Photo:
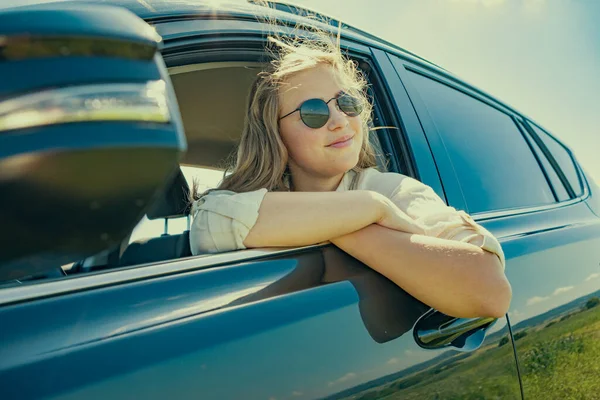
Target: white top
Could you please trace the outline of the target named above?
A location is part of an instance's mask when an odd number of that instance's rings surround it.
[[[405,213],[419,222],[425,229],[425,235],[471,243],[497,255],[504,268],[505,258],[500,243],[490,232],[476,222],[466,213],[447,206],[439,196],[428,186],[412,178],[396,173],[382,173],[373,168],[369,168],[357,173],[351,170],[345,174],[336,191],[352,190],[351,185],[356,176],[353,189],[375,191],[389,198]],[[214,191],[194,202],[191,213],[194,218],[190,232],[190,242],[192,254],[213,253],[244,249],[244,240],[256,222],[261,202],[268,190],[263,188],[252,192],[240,193],[223,190]]]

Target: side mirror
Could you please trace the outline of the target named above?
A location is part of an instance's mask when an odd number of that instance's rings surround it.
[[[129,234],[163,186],[177,170],[179,161],[187,146],[175,95],[160,53],[161,38],[152,27],[126,9],[105,5],[52,3],[47,5],[10,9],[0,13],[0,161],[0,282],[35,276],[96,253],[118,243]]]

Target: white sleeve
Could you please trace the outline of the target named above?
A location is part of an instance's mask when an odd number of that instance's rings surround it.
[[[241,193],[236,193],[229,191],[215,191],[194,202],[191,212],[193,220],[190,232],[190,245],[192,254],[215,253],[242,249],[246,248],[243,243],[250,230],[256,222],[259,208],[268,189],[261,189],[256,191]]]
[[[439,196],[428,186],[412,178],[403,179],[392,195],[391,199],[398,207],[425,227],[426,235],[470,243],[478,246],[485,250],[497,255],[501,262],[505,268],[505,257],[499,241],[487,230],[476,222],[465,211],[458,211],[454,208],[447,206]]]

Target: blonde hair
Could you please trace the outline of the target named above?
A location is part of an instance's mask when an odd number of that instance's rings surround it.
[[[291,191],[288,166],[288,152],[279,134],[278,122],[279,112],[278,91],[288,78],[300,72],[322,65],[330,66],[339,79],[345,91],[359,98],[363,104],[362,121],[363,143],[354,171],[376,166],[375,154],[369,140],[369,125],[372,119],[372,106],[367,95],[367,81],[353,61],[343,55],[340,46],[340,29],[335,37],[312,27],[307,37],[284,38],[279,35],[268,35],[269,51],[273,58],[267,69],[259,74],[250,91],[248,99],[244,126],[231,174],[225,176],[218,188],[211,190],[230,190],[238,193],[252,191],[265,188],[269,191]],[[210,190],[199,196],[196,192],[196,182],[193,191],[195,200],[211,191]]]

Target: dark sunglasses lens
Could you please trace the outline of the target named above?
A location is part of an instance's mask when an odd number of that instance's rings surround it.
[[[343,94],[337,99],[340,110],[349,116],[352,117],[358,116],[362,111],[363,109],[361,101],[357,98],[348,94]]]
[[[311,99],[306,101],[302,104],[300,108],[300,112],[301,118],[305,125],[311,128],[319,128],[325,125],[329,118],[329,109],[327,105],[323,100],[319,99]]]

